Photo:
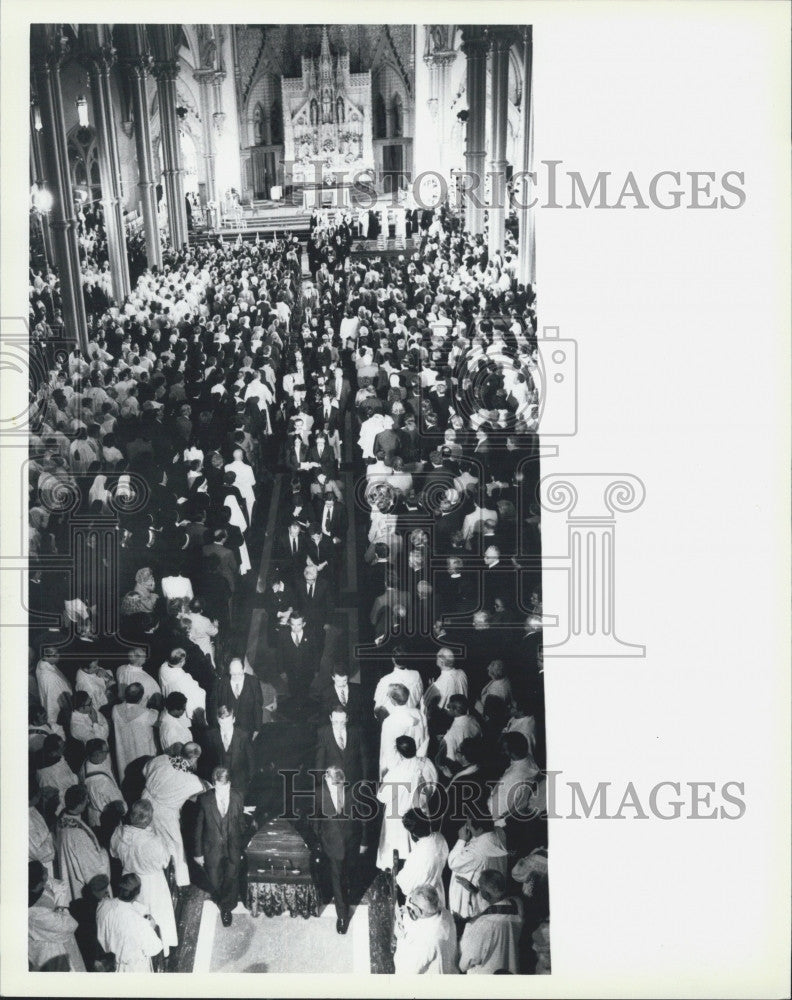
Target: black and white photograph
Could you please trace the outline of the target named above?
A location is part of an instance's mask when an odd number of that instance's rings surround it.
[[[609,996],[782,997],[789,980],[789,235],[789,7],[772,2],[534,2],[274,5],[11,3],[3,14],[0,377],[2,728],[3,995]],[[518,976],[520,984],[452,978]]]

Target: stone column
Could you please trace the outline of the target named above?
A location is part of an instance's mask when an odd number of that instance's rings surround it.
[[[522,30],[523,44],[522,143],[522,165],[523,177],[520,189],[516,192],[518,199],[519,237],[518,268],[517,277],[518,283],[536,285],[534,212],[533,208],[528,207],[534,198],[534,186],[528,174],[532,170],[533,150],[532,67],[532,26],[524,26]]]
[[[193,76],[199,84],[201,114],[203,129],[203,138],[207,201],[217,201],[217,194],[215,163],[216,156],[214,136],[213,119],[214,96],[213,87],[213,79],[215,72],[213,68],[201,68],[193,72]]]
[[[484,230],[486,120],[486,78],[487,42],[483,28],[476,26],[466,26],[463,30],[462,48],[467,58],[467,76],[468,116],[466,128],[466,147],[465,156],[467,177],[465,183],[465,227],[471,234],[483,234]]]
[[[82,59],[89,73],[96,132],[102,194],[102,201],[114,300],[119,306],[130,293],[130,283],[123,213],[123,199],[121,187],[121,175],[110,82],[110,72],[116,57],[106,25],[92,25],[84,26],[86,50]]]
[[[155,25],[150,28],[154,50],[153,74],[156,78],[160,119],[163,176],[167,202],[170,242],[173,248],[179,251],[188,241],[188,233],[179,136],[176,108],[176,80],[180,68],[176,55],[172,25]]]
[[[30,125],[31,169],[32,175],[31,182],[41,187],[46,184],[46,175],[40,142],[40,135],[37,129],[33,107],[31,102],[30,115]],[[53,260],[53,246],[49,223],[48,213],[37,212],[39,219],[44,251],[49,265]]]
[[[127,33],[129,57],[124,61],[130,84],[132,98],[138,171],[138,188],[146,245],[147,262],[149,267],[162,268],[162,252],[157,209],[156,184],[154,171],[146,84],[151,71],[152,61],[143,25],[129,25],[124,27]]]
[[[77,226],[68,160],[60,75],[60,65],[68,53],[68,41],[61,35],[60,25],[35,24],[31,29],[31,58],[42,119],[41,147],[44,172],[53,196],[50,226],[54,262],[60,280],[65,336],[72,338],[85,353],[88,347],[87,325],[77,238]]]
[[[437,131],[436,140],[440,154],[439,161],[436,168],[449,180],[448,174],[450,166],[448,150],[450,135],[450,111],[451,97],[448,86],[451,66],[458,55],[455,50],[437,50],[425,58],[430,68],[432,95],[428,105]]]
[[[507,165],[506,156],[509,54],[514,34],[510,29],[490,28],[491,54],[490,168],[491,182],[491,202],[489,210],[488,247],[490,255],[503,251],[505,233],[506,171]]]

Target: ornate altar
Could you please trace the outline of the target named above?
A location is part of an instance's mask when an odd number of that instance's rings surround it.
[[[322,29],[321,53],[318,58],[303,57],[301,78],[282,78],[282,101],[284,121],[284,160],[294,164],[292,173],[294,185],[309,185],[317,190],[322,188],[340,172],[344,172],[347,182],[360,171],[373,169],[371,72],[351,74],[349,68],[349,53],[331,54],[326,27]]]

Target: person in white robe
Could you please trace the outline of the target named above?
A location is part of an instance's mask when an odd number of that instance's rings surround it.
[[[401,758],[396,748],[396,739],[401,736],[410,736],[415,742],[418,756],[424,757],[428,748],[428,737],[425,719],[421,711],[408,706],[409,693],[406,687],[400,684],[392,684],[388,690],[388,698],[392,704],[388,716],[383,720],[380,745],[379,772],[380,781],[384,778],[390,768],[397,764]]]
[[[449,908],[453,914],[465,921],[485,908],[478,890],[480,874],[486,870],[497,870],[505,875],[508,869],[508,855],[500,837],[495,831],[492,820],[474,817],[460,827],[457,841],[448,855],[448,866],[452,874],[449,886]]]
[[[45,867],[37,861],[30,860],[28,870],[28,963],[31,971],[41,971],[48,963],[65,956],[70,971],[83,972],[85,968],[74,934],[78,924],[69,912],[66,903],[54,890]]]
[[[142,798],[131,806],[127,822],[117,827],[112,836],[110,843],[110,853],[121,861],[123,873],[135,873],[139,877],[141,884],[139,900],[152,915],[159,928],[165,955],[169,954],[169,949],[178,945],[177,929],[171,894],[165,873],[169,860],[169,853],[163,842],[157,835],[152,827],[153,811],[152,803]]]
[[[473,917],[465,927],[460,944],[460,969],[463,974],[492,974],[500,970],[505,970],[512,974],[520,974],[518,947],[523,921],[523,908],[521,899],[507,896],[505,875],[500,871],[486,869],[480,873],[479,890],[484,908],[478,915]]]
[[[419,708],[423,691],[423,682],[420,674],[417,670],[413,670],[400,666],[394,658],[394,669],[379,680],[375,689],[374,698],[374,708],[389,711],[393,706],[388,697],[388,690],[392,684],[400,684],[408,689],[408,707],[413,708]]]
[[[191,675],[186,672],[183,665],[186,661],[186,652],[181,647],[172,651],[167,661],[160,666],[159,677],[160,686],[163,694],[166,698],[171,692],[178,691],[185,695],[187,702],[186,714],[190,722],[196,709],[201,709],[205,714],[206,708],[206,692]]]
[[[440,832],[432,830],[432,826],[426,815],[412,808],[404,815],[402,822],[411,838],[412,844],[404,865],[398,875],[396,881],[403,894],[407,896],[420,885],[432,885],[436,890],[442,906],[446,906],[446,897],[443,879],[443,875],[449,854],[448,844]]]
[[[82,818],[89,801],[87,790],[80,784],[68,790],[65,797],[65,808],[59,817],[57,823],[56,842],[60,875],[68,884],[71,900],[79,899],[82,895],[85,884],[96,875],[103,874],[110,878],[109,858],[106,850],[99,843],[96,836]]]
[[[377,867],[382,870],[390,870],[393,864],[393,851],[397,851],[400,859],[405,859],[410,852],[412,840],[402,821],[404,815],[411,809],[423,810],[438,779],[437,770],[429,759],[417,756],[415,740],[409,736],[400,736],[395,741],[396,749],[401,758],[389,771],[378,792],[378,800],[384,804],[384,814],[376,860]]]
[[[109,747],[105,739],[92,739],[86,745],[87,757],[80,769],[79,776],[88,793],[89,799],[87,814],[88,823],[93,828],[99,827],[104,809],[113,802],[123,802],[123,796],[114,776],[110,759]]]
[[[189,721],[186,716],[186,698],[181,692],[175,691],[167,696],[165,710],[160,714],[159,727],[160,744],[164,751],[176,744],[184,745],[193,741],[193,736]]]
[[[460,694],[455,694],[449,699],[447,709],[453,720],[450,727],[442,737],[437,757],[437,763],[442,773],[449,779],[462,766],[459,757],[459,748],[465,739],[480,737],[482,733],[481,727],[476,719],[469,714],[469,708],[467,698]]]
[[[515,701],[510,707],[510,713],[511,717],[503,730],[504,733],[515,732],[521,733],[527,740],[530,755],[534,758],[536,746],[536,725],[535,718],[527,713],[524,708]]]
[[[490,696],[500,698],[510,709],[514,700],[510,681],[505,675],[505,667],[502,660],[493,660],[488,667],[488,675],[491,679],[483,688],[475,707],[478,714],[483,714],[485,700]]]
[[[46,738],[40,753],[40,766],[36,773],[39,789],[53,788],[58,794],[58,810],[64,809],[65,801],[65,794],[70,788],[78,783],[77,777],[63,757],[64,741],[58,736],[54,734]]]
[[[104,715],[98,712],[92,702],[89,692],[83,689],[75,692],[72,711],[69,724],[71,738],[79,741],[85,745],[91,740],[97,739],[106,740],[109,734],[109,725]]]
[[[195,774],[194,770],[201,752],[198,744],[190,743],[183,748],[183,756],[170,757],[166,754],[159,755],[147,763],[144,769],[146,781],[143,797],[151,802],[153,807],[152,825],[155,832],[162,840],[174,861],[177,886],[189,885],[189,877],[180,825],[180,815],[182,807],[187,800],[205,791],[210,786]]]
[[[138,899],[141,889],[141,881],[137,874],[129,873],[123,875],[120,881],[117,898],[101,900],[97,908],[97,936],[99,944],[104,950],[116,954],[117,972],[152,972],[151,959],[163,950],[162,942],[154,927],[154,918]]]
[[[37,806],[41,796],[35,781],[31,779],[29,789],[28,841],[29,845],[29,860],[37,861],[43,865],[50,879],[54,877],[55,844],[47,824]]]
[[[244,452],[240,447],[233,450],[233,461],[225,465],[225,471],[234,473],[235,477],[234,484],[239,490],[244,500],[247,512],[248,521],[250,521],[255,503],[255,476],[252,467],[244,461]]]
[[[130,657],[130,662],[118,668],[117,675],[118,696],[123,699],[127,687],[135,682],[143,686],[143,704],[148,704],[149,699],[156,694],[162,694],[158,682],[144,668],[146,653],[141,647],[131,650]]]
[[[98,660],[92,660],[87,667],[81,667],[77,672],[75,682],[75,691],[85,691],[89,696],[95,711],[99,712],[108,702],[108,689],[116,681],[111,671],[100,667]]]
[[[209,619],[203,612],[203,603],[197,598],[191,602],[190,611],[181,616],[189,620],[189,639],[197,645],[205,655],[209,657],[213,667],[216,666],[214,644],[212,640],[218,634],[218,621]]]
[[[39,698],[47,714],[47,721],[53,731],[65,739],[66,733],[59,721],[60,716],[64,709],[70,708],[72,696],[72,686],[58,668],[59,654],[56,649],[45,649],[36,667],[36,678],[38,686]]]
[[[509,764],[500,779],[493,787],[489,798],[488,807],[497,827],[505,827],[508,816],[524,819],[530,819],[537,810],[540,796],[539,792],[540,772],[528,749],[528,742],[521,733],[511,732],[501,737],[501,745],[509,760]]]
[[[405,906],[400,910],[396,925],[396,947],[394,962],[396,974],[454,974],[459,973],[456,929],[451,914],[443,908],[437,892],[432,885],[420,885],[412,891]]]
[[[136,683],[131,683],[125,690],[125,701],[113,707],[112,718],[114,727],[117,770],[119,778],[123,782],[127,766],[133,761],[144,756],[154,756],[157,752],[154,734],[154,727],[158,720],[158,712],[154,709],[147,708],[143,701],[143,687]]]
[[[426,690],[423,697],[423,703],[427,711],[434,709],[446,709],[449,700],[453,695],[460,694],[467,696],[468,692],[468,680],[464,670],[455,667],[455,660],[453,652],[444,646],[437,652],[436,663],[440,670],[439,676]]]

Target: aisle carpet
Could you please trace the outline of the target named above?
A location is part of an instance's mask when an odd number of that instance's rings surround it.
[[[347,935],[337,935],[334,905],[325,906],[318,918],[291,917],[287,914],[271,918],[261,915],[255,919],[245,911],[235,911],[231,928],[223,928],[217,907],[208,900],[203,908],[194,972],[210,972],[281,973],[317,971],[324,973],[370,974],[368,908],[364,905],[355,907]]]

